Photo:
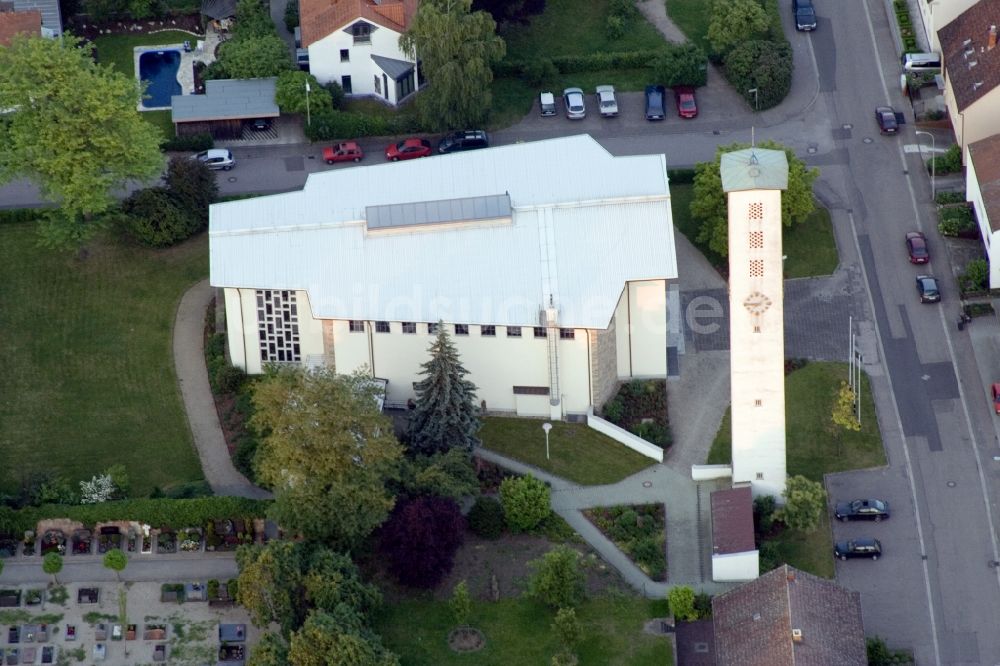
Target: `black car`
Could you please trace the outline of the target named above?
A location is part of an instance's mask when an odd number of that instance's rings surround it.
[[[875,109],[875,116],[881,133],[886,134],[896,134],[898,131],[898,122],[896,113],[893,108],[885,106],[880,106]]]
[[[834,555],[841,560],[846,560],[849,558],[868,558],[876,560],[881,556],[882,552],[881,544],[879,540],[871,538],[861,538],[842,542],[835,543]]]
[[[811,0],[792,0],[793,11],[797,30],[804,31],[810,31],[815,29],[817,25],[815,10]]]
[[[251,126],[254,131],[268,131],[271,127],[271,120],[266,118],[260,118],[253,120]]]
[[[442,139],[438,146],[438,152],[443,154],[481,148],[485,148],[489,146],[489,138],[486,132],[481,130],[470,130],[454,132]]]
[[[835,517],[840,520],[844,521],[853,520],[872,520],[878,522],[885,518],[889,518],[890,514],[888,503],[877,499],[858,499],[848,502],[837,503],[835,510]]]
[[[916,286],[921,303],[934,303],[941,301],[941,296],[936,278],[928,275],[921,275],[916,277]]]
[[[665,87],[660,85],[648,85],[645,89],[645,115],[647,120],[663,120],[665,117]]]

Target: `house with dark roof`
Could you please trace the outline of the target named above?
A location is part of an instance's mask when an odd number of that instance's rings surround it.
[[[966,199],[972,204],[987,253],[990,267],[989,280],[989,287],[993,289],[1000,288],[1000,132],[984,139],[969,144],[966,150]]]
[[[299,0],[301,47],[308,52],[309,71],[322,83],[334,81],[340,84],[348,95],[376,97],[394,106],[415,92],[419,85],[418,64],[400,49],[399,38],[408,28],[416,13],[419,0]]]
[[[754,538],[753,499],[750,484],[711,492],[712,548],[712,580],[717,581],[748,581],[757,578],[759,574],[759,555]]]
[[[930,52],[939,52],[941,47],[937,31],[939,27],[947,25],[979,0],[950,0],[943,2],[936,0],[929,2],[918,2],[910,6],[910,12],[916,8]]]
[[[1000,56],[998,45],[998,31],[1000,27],[1000,0],[980,0],[938,31],[944,68],[945,88],[945,100],[957,140],[961,146],[964,160],[967,146],[997,133],[1000,128]]]
[[[715,655],[717,666],[799,666],[808,665],[867,666],[867,656],[859,593],[847,590],[833,582],[784,565],[758,578],[714,598],[712,605]]]

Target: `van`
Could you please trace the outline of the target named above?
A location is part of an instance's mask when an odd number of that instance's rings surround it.
[[[542,117],[556,116],[556,106],[553,93],[549,92],[541,92],[539,96],[540,109]]]
[[[918,72],[937,71],[941,69],[941,59],[939,54],[935,53],[906,53],[903,57],[903,70],[906,72]]]
[[[489,139],[487,133],[481,130],[465,130],[451,133],[442,139],[438,146],[438,152],[442,154],[484,148],[489,147]]]

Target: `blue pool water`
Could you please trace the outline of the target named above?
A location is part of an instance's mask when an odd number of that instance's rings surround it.
[[[142,105],[147,108],[166,107],[171,106],[171,96],[181,94],[182,90],[177,78],[181,54],[176,50],[166,50],[162,51],[149,51],[139,54],[139,71],[141,79],[149,82],[146,92],[148,99],[143,100]]]

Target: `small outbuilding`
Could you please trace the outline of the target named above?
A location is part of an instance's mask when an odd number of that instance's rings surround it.
[[[210,80],[206,82],[206,90],[204,95],[176,95],[171,98],[171,115],[177,137],[208,133],[215,139],[228,140],[241,139],[245,125],[259,119],[273,119],[279,117],[280,112],[275,100],[276,78],[265,78],[240,80],[234,79]]]
[[[711,493],[712,539],[712,578],[716,581],[749,581],[757,578],[759,574],[759,553],[755,546],[753,514],[753,500],[750,484]]]

